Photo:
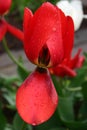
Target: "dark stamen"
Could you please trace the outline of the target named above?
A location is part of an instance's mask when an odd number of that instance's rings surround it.
[[[50,60],[50,55],[49,51],[47,47],[47,45],[44,45],[39,54],[39,56],[38,61],[40,65],[47,66],[49,64]]]

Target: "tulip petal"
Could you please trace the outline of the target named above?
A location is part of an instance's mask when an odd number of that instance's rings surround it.
[[[24,49],[27,56],[29,50],[28,47],[29,33],[30,33],[31,23],[33,15],[30,9],[26,8],[25,7],[24,14],[24,19],[23,24],[24,38]]]
[[[48,120],[53,114],[57,106],[58,101],[58,97],[55,89],[51,79],[48,71],[44,69],[40,68],[38,69],[36,69],[24,82],[18,90],[16,97],[16,104],[19,115],[21,116],[24,121],[28,123],[33,125],[37,125],[42,123]]]
[[[0,20],[0,42],[2,40],[7,30],[7,27],[4,21],[5,20]]]
[[[23,25],[24,33],[27,39],[28,38],[29,38],[28,34],[30,31],[31,24],[31,20],[33,16],[32,12],[30,12],[32,11],[27,8],[25,8],[24,13],[24,18]],[[26,38],[25,40],[27,41]]]
[[[5,0],[0,0],[0,15],[4,15],[10,8],[12,1],[13,0],[9,0],[3,1]]]
[[[67,66],[63,65],[59,65],[59,66],[54,67],[56,68],[50,69],[50,71],[51,73],[61,77],[67,76],[65,75],[73,77],[76,76],[76,72]]]
[[[72,77],[76,76],[76,72],[70,68],[66,66],[61,66],[61,68],[63,72],[64,76],[67,75]]]
[[[76,68],[81,68],[85,60],[85,57],[84,56],[80,56],[78,61],[76,65]]]
[[[71,55],[72,50],[74,41],[74,26],[73,21],[71,17],[67,16],[67,22],[66,29],[66,33],[64,39],[64,52],[65,50],[64,56],[65,58],[69,58]]]
[[[63,39],[64,37],[66,32],[67,24],[67,17],[65,15],[61,10],[62,9],[59,9],[60,13],[61,20],[61,24]]]
[[[42,49],[45,46],[43,45],[47,45],[51,58],[50,59],[50,63],[51,65],[59,63],[62,60],[63,56],[63,48],[62,31],[62,26],[60,9],[59,9],[55,6],[47,2],[43,4],[35,13],[31,21],[31,26],[30,28],[26,28],[25,26],[24,31],[24,33],[27,31],[25,30],[29,30],[27,34],[26,32],[26,35],[24,34],[24,46],[26,54],[30,61],[31,61],[36,64],[38,64],[38,60],[39,54]]]
[[[83,63],[85,59],[85,57],[83,56],[79,56],[81,52],[82,48],[81,50],[80,48],[74,58],[70,60],[70,66],[73,70],[73,68],[78,68],[82,67]]]
[[[7,31],[9,32],[20,40],[23,41],[24,39],[24,33],[20,30],[6,22],[7,26]]]

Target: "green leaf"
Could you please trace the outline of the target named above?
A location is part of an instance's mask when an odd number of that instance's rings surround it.
[[[58,110],[59,115],[62,121],[70,121],[74,120],[74,116],[73,105],[73,101],[71,97],[59,97],[59,101]]]
[[[6,119],[2,111],[1,104],[0,107],[0,130],[4,130],[6,125]]]
[[[87,130],[87,120],[83,120],[85,121],[76,121],[66,122],[65,120],[64,124],[69,128],[71,129],[69,130]]]
[[[9,90],[8,93],[3,94],[4,98],[8,101],[9,105],[7,106],[10,108],[15,109],[15,99],[16,93],[11,93]]]
[[[55,4],[60,0],[47,0],[53,4]]]
[[[25,69],[26,70],[22,69],[19,65],[17,68],[18,75],[20,76],[20,77],[23,82],[25,79],[29,74],[29,72]],[[19,62],[24,66],[23,60],[21,56],[19,59]]]
[[[17,83],[21,81],[20,80],[18,77],[14,76],[9,76],[11,77],[0,75],[0,87],[3,88],[4,87],[9,89],[12,90],[13,88],[12,89],[13,83]]]
[[[87,101],[87,81],[83,83],[82,86],[82,93],[85,100]]]
[[[72,98],[67,97],[69,98],[64,98],[60,97],[59,100],[58,112],[60,117],[60,119],[61,119],[65,126],[71,130],[78,130],[76,129],[81,130],[87,130],[87,119],[85,120],[79,121],[75,121],[74,118],[73,107],[73,103]]]
[[[60,128],[62,127],[58,128],[54,128],[49,130],[66,130],[66,128]]]
[[[6,124],[6,126],[4,130],[13,130],[11,125],[10,124]]]
[[[25,125],[26,125],[24,121],[22,120],[18,114],[16,114],[13,121],[13,129],[16,130],[22,130],[22,127],[23,129]]]
[[[77,87],[81,86],[84,81],[85,81],[86,73],[85,73],[87,70],[87,66],[86,69],[83,65],[83,68],[79,69],[77,73],[77,76],[73,78],[70,80],[71,82],[70,86],[73,87]]]
[[[57,91],[59,96],[63,96],[62,86],[60,84],[57,79],[54,75],[50,76],[52,77],[52,80]]]
[[[79,116],[80,120],[87,120],[87,101],[83,101],[82,104],[82,105],[79,112]]]

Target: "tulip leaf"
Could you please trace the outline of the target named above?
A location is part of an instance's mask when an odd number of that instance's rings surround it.
[[[80,69],[77,71],[77,76],[74,78],[73,78],[70,80],[71,82],[70,86],[73,87],[78,87],[82,85],[85,80],[86,73],[85,72],[87,71],[87,67],[85,70],[84,68],[84,67]]]
[[[82,120],[86,119],[87,121],[87,101],[83,101],[82,104],[81,109],[80,107],[79,116],[81,117],[78,117]]]
[[[13,130],[12,127],[12,125],[8,124],[6,124],[6,126],[4,130]]]
[[[85,100],[87,101],[87,81],[83,83],[82,86],[82,93]]]
[[[3,113],[2,114],[1,106],[0,104],[0,130],[4,130],[6,125],[6,119]]]
[[[25,123],[24,122],[17,113],[16,114],[13,121],[13,129],[16,130],[21,130]]]
[[[59,96],[63,96],[62,86],[61,88],[60,84],[57,79],[54,75],[50,76],[52,77],[52,80],[57,91]]]
[[[73,121],[74,119],[74,115],[73,106],[73,102],[71,97],[59,97],[59,101],[58,110],[59,115],[61,119],[61,120],[66,121]]]
[[[29,74],[29,73],[24,67],[24,63],[22,57],[19,57],[19,62],[23,67],[22,69],[19,65],[17,69],[18,74],[23,82],[25,79]],[[23,68],[24,68],[24,69],[23,70]]]
[[[64,98],[60,97],[59,98],[59,102],[58,111],[60,118],[66,127],[70,128],[70,130],[77,130],[77,129],[81,130],[85,129],[83,130],[87,130],[87,119],[80,121],[76,121],[74,120],[73,105],[72,98],[67,97],[69,98],[64,97],[66,98],[62,97]]]
[[[60,128],[62,127],[58,128],[60,127],[51,129],[49,130],[67,130],[64,128]]]
[[[83,120],[85,121],[77,121],[65,122],[63,123],[69,128],[71,129],[69,130],[78,130],[76,129],[81,130],[87,130],[87,120]]]
[[[27,130],[32,130],[32,126],[28,124],[25,123],[18,114],[17,112],[16,114],[13,121],[13,129],[16,130],[22,130],[22,129],[24,130],[29,129]]]

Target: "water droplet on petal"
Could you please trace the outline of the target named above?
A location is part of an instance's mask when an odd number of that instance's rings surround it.
[[[53,31],[56,31],[56,28],[54,26]]]

